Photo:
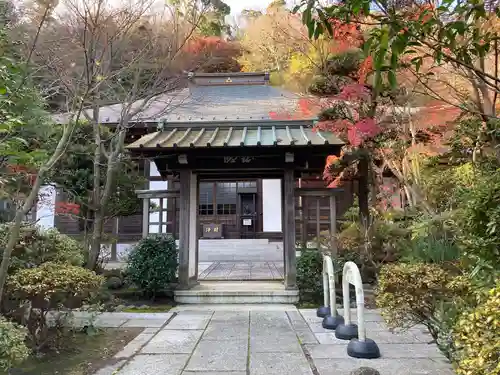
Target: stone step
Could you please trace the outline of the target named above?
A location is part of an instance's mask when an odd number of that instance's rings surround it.
[[[269,245],[270,243],[268,239],[200,239],[199,242],[200,245],[221,246],[221,245],[226,246],[241,246],[264,245]]]
[[[299,298],[298,290],[286,290],[282,282],[278,281],[202,281],[200,284],[189,290],[175,290],[175,301],[179,303],[190,304],[287,304],[297,303]]]

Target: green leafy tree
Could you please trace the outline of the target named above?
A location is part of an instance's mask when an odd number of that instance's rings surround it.
[[[26,58],[18,53],[13,41],[7,36],[5,26],[1,27],[0,34],[0,46],[1,50],[0,75],[0,125],[3,134],[0,141],[3,159],[1,178],[5,176],[5,169],[12,165],[20,165],[27,172],[28,182],[25,186],[26,190],[20,195],[18,191],[8,197],[9,201],[15,201],[13,218],[9,224],[9,235],[3,251],[0,269],[0,304],[2,298],[12,253],[18,243],[23,222],[37,200],[41,186],[45,183],[49,173],[59,159],[63,155],[72,135],[73,128],[71,124],[62,126],[60,136],[50,144],[45,153],[38,152],[42,147],[35,148],[36,154],[31,154],[30,143],[40,141],[36,139],[27,140],[18,136],[19,132],[26,124],[43,125],[42,118],[47,118],[44,110],[43,103],[32,87],[30,77],[31,71],[30,66],[32,54],[37,41],[36,36]],[[45,9],[38,20],[36,35],[40,32],[54,4],[52,1],[36,2],[40,9]],[[69,106],[74,112],[77,119],[81,113],[82,103],[88,92],[84,92]]]
[[[231,13],[231,8],[223,0],[169,0],[169,2],[174,8],[177,15],[181,17],[181,19],[196,27],[196,33],[202,36],[216,36],[220,37],[225,34],[230,36],[230,28],[225,19]]]
[[[93,223],[96,208],[92,204],[91,199],[94,186],[93,141],[93,129],[91,124],[87,122],[75,126],[74,140],[68,148],[68,152],[59,162],[51,175],[51,181],[63,190],[68,201],[78,204],[78,210],[68,213],[80,219],[81,228],[85,234],[92,233]],[[117,173],[110,196],[105,207],[105,222],[114,217],[133,215],[141,207],[140,202],[135,191],[143,187],[146,180],[140,172],[137,162],[133,160],[127,152],[123,152],[117,162]],[[107,147],[107,143],[112,142],[113,133],[106,126],[101,126],[101,137],[104,147]],[[101,189],[105,183],[105,158],[102,154],[101,180]]]

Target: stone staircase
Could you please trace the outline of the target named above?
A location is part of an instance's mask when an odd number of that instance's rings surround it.
[[[208,268],[200,273],[199,284],[189,290],[175,290],[175,299],[177,303],[193,304],[289,304],[298,302],[298,290],[285,290],[282,278],[283,258],[283,244],[279,242],[270,242],[266,239],[239,239],[234,240],[226,239],[222,240],[199,240],[199,265],[217,263],[217,267],[212,271]],[[272,265],[270,273],[264,270]],[[230,268],[230,272],[225,271]],[[204,277],[205,273],[209,277]]]
[[[286,290],[282,281],[201,281],[198,285],[189,290],[175,290],[175,301],[179,303],[190,304],[290,304],[297,303],[299,299],[298,290]]]

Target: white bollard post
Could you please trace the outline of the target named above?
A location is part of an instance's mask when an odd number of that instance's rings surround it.
[[[345,323],[337,327],[335,334],[338,339],[350,340],[347,350],[349,356],[357,358],[362,358],[371,359],[380,357],[380,352],[376,343],[372,340],[366,338],[366,331],[364,317],[364,293],[362,280],[359,269],[355,263],[348,262],[344,265],[342,282],[343,286],[343,303]],[[357,315],[357,325],[351,322],[350,308],[349,287],[350,284],[354,285],[356,297]]]
[[[323,269],[322,273],[323,279],[323,287],[324,305],[319,307],[317,310],[317,317],[319,317],[323,318],[331,314],[330,304],[329,281],[327,269],[325,263],[325,257],[327,256],[323,256]]]
[[[335,274],[332,260],[330,256],[324,256],[323,265],[323,269],[326,269],[326,272],[328,284],[328,290],[330,314],[324,317],[322,324],[323,328],[328,329],[335,330],[338,325],[344,323],[343,317],[339,315],[336,306]],[[326,290],[325,293],[326,296]]]

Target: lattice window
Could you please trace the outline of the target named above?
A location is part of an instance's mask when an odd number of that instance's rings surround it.
[[[222,183],[216,183],[216,191],[217,213],[219,215],[232,215],[236,214],[237,208],[237,184],[234,182],[226,182]]]
[[[158,233],[167,233],[167,214],[168,202],[166,198],[157,198],[149,200],[149,233],[153,234]]]
[[[206,216],[210,215],[214,215],[214,185],[213,181],[208,183],[200,183],[199,190],[199,214]]]

